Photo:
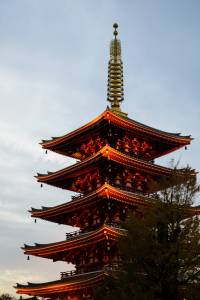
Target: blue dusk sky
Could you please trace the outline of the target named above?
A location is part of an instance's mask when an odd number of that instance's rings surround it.
[[[56,188],[45,186],[42,190],[33,176],[38,172],[55,171],[68,165],[74,161],[50,152],[47,156],[38,144],[43,139],[62,135],[79,127],[99,115],[106,107],[107,66],[109,57],[109,43],[112,37],[112,24],[118,21],[124,67],[125,97],[123,109],[131,118],[156,128],[171,132],[180,132],[185,135],[191,134],[195,139],[187,151],[183,149],[158,160],[158,164],[167,165],[171,158],[180,160],[181,166],[188,164],[200,171],[200,58],[200,2],[196,0],[129,0],[69,0],[0,0],[0,180],[0,226],[1,230],[0,281],[0,293],[5,292],[16,293],[12,287],[17,282],[42,282],[57,279],[60,271],[66,271],[71,267],[63,263],[32,257],[28,262],[20,248],[25,243],[48,243],[64,239],[66,231],[72,231],[69,226],[61,226],[40,220],[35,224],[28,214],[29,207],[52,206],[70,200],[70,193]]]

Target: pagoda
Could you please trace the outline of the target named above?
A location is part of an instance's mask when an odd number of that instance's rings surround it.
[[[121,263],[120,253],[117,246],[119,238],[127,233],[120,226],[130,212],[140,216],[149,207],[156,201],[153,196],[155,192],[159,190],[159,182],[165,178],[169,178],[172,174],[172,169],[155,164],[155,159],[190,144],[192,137],[166,132],[147,126],[129,118],[121,109],[121,103],[124,99],[123,84],[123,66],[121,58],[121,46],[117,30],[118,25],[114,24],[114,36],[110,45],[110,57],[108,69],[108,88],[107,99],[110,103],[110,107],[89,123],[65,135],[40,142],[43,148],[76,159],[76,163],[55,172],[50,172],[36,175],[37,181],[41,184],[47,184],[77,193],[68,202],[52,207],[43,207],[39,209],[31,208],[31,217],[80,228],[79,230],[68,233],[63,241],[46,244],[24,245],[23,250],[28,257],[32,255],[40,257],[74,264],[76,270],[61,272],[61,278],[51,282],[40,283],[16,284],[17,294],[25,294],[33,297],[38,296],[46,299],[71,300],[93,299],[92,290],[102,282],[108,270],[119,270]],[[190,214],[196,214],[198,208],[191,208]],[[178,170],[177,174],[182,175],[182,171]]]

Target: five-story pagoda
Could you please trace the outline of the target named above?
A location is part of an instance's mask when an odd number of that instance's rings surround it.
[[[55,261],[62,261],[75,264],[75,271],[61,273],[61,279],[51,282],[37,284],[31,283],[27,285],[17,284],[17,293],[54,299],[73,300],[92,299],[92,289],[101,283],[107,270],[120,268],[120,255],[117,245],[118,238],[127,233],[120,227],[120,221],[124,221],[129,211],[139,215],[156,201],[150,195],[159,189],[159,181],[164,177],[169,177],[172,173],[172,169],[154,164],[156,158],[190,144],[192,137],[168,133],[147,126],[128,118],[127,114],[121,111],[120,105],[123,100],[123,67],[121,57],[121,48],[120,41],[117,37],[117,24],[114,24],[114,37],[110,45],[110,56],[108,72],[108,92],[107,99],[111,104],[105,111],[94,120],[74,131],[63,136],[43,141],[41,144],[44,149],[53,151],[63,155],[75,158],[78,162],[61,170],[36,175],[38,182],[47,184],[64,189],[76,192],[71,201],[52,207],[37,209],[32,208],[30,212],[33,218],[39,218],[60,224],[64,224],[79,227],[79,231],[66,234],[66,239],[62,241],[48,244],[35,244],[34,246],[24,245],[23,249],[25,254],[51,259]]]

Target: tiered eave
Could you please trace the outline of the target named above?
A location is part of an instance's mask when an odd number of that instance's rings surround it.
[[[106,145],[97,153],[95,155],[73,165],[58,171],[54,172],[50,172],[47,174],[38,174],[37,178],[38,182],[44,183],[58,187],[64,189],[80,192],[85,192],[82,190],[76,190],[71,182],[71,180],[80,176],[96,170],[102,163],[106,164],[110,164],[112,162],[125,167],[129,169],[146,173],[156,177],[169,176],[173,174],[173,169],[157,165],[147,161],[129,156],[122,153]],[[181,175],[183,174],[181,170],[177,170],[177,175]],[[149,186],[149,192],[155,191],[156,185],[153,191]],[[102,183],[105,183],[106,179],[101,179]],[[193,174],[196,174],[193,169]]]
[[[111,186],[106,183],[101,187],[93,192],[84,196],[77,196],[72,199],[72,201],[67,202],[63,204],[52,207],[43,207],[39,209],[32,208],[30,211],[32,218],[40,218],[54,222],[62,224],[69,224],[69,220],[67,218],[68,215],[73,214],[81,213],[83,209],[89,209],[93,206],[96,206],[99,202],[103,201],[107,202],[111,200],[135,207],[141,207],[142,210],[145,207],[149,207],[155,200],[151,197],[145,196],[140,193],[134,193],[126,191],[123,191],[116,187]],[[65,223],[61,223],[65,221]]]
[[[74,293],[81,292],[85,290],[93,288],[101,283],[105,277],[105,271],[94,271],[96,272],[91,272],[87,274],[81,274],[64,278],[60,280],[50,282],[42,283],[29,283],[26,285],[18,284],[16,285],[17,293],[20,294],[26,294],[32,296],[38,296],[47,298],[52,297],[56,298],[58,294],[61,295],[64,293],[68,295],[69,293],[69,295],[74,292]]]
[[[41,144],[44,149],[53,151],[58,153],[76,158],[81,160],[80,154],[75,151],[69,151],[70,146],[77,143],[77,140],[82,143],[86,140],[100,131],[104,128],[108,129],[112,125],[117,128],[125,131],[137,136],[145,135],[147,139],[156,143],[163,145],[162,149],[157,152],[153,154],[152,159],[162,156],[166,154],[174,151],[182,147],[189,145],[192,139],[191,136],[182,136],[178,133],[171,133],[159,130],[143,124],[129,118],[118,115],[107,108],[104,112],[92,121],[81,127],[67,134],[60,137],[55,137],[50,140],[43,140]]]
[[[111,225],[104,224],[102,227],[96,230],[77,234],[73,234],[71,237],[69,234],[65,241],[55,243],[47,244],[36,244],[33,246],[28,245],[24,245],[23,249],[25,254],[30,255],[53,259],[59,254],[64,255],[70,254],[71,250],[83,249],[86,245],[90,247],[95,244],[99,245],[98,244],[103,241],[107,239],[110,241],[116,241],[125,234],[125,230],[118,228],[114,227]]]

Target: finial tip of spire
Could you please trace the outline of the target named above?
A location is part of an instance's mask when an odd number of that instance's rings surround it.
[[[114,32],[113,33],[115,37],[115,39],[118,34],[117,27],[118,29],[118,24],[116,23],[113,24]]]
[[[109,108],[111,111],[118,115],[125,117],[127,116],[127,114],[121,111],[121,106],[120,108],[121,103],[124,99],[123,84],[123,64],[121,58],[121,44],[119,39],[117,39],[118,31],[117,32],[118,24],[114,22],[113,26],[114,30],[113,35],[114,33],[114,39],[111,40],[110,47],[110,56],[108,72],[108,82],[107,99],[111,104],[111,108]]]

